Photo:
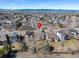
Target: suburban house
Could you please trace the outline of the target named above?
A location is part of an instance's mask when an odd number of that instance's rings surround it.
[[[8,32],[8,36],[11,38],[9,39],[11,44],[12,50],[19,50],[20,48],[19,39],[20,41],[19,34],[20,33],[18,33],[14,31],[9,33]]]
[[[11,21],[9,20],[4,20],[4,28],[7,29],[11,29]]]
[[[14,20],[5,20],[4,23],[4,28],[6,29],[15,30],[16,28],[16,21]]]
[[[10,38],[11,43],[14,43],[18,41],[18,36],[19,34],[17,32],[13,31],[14,32],[10,32],[8,35]]]
[[[21,29],[28,30],[35,30],[36,29],[34,20],[33,20],[30,18],[25,18],[21,21],[22,23]]]
[[[49,35],[49,40],[52,41],[58,41],[58,39],[59,39],[57,35],[53,33],[52,33],[50,34]]]
[[[55,33],[58,39],[56,39],[60,41],[64,41],[70,38],[68,36],[64,31],[60,30],[62,31],[59,31]]]
[[[72,34],[72,37],[77,38],[78,34],[79,34],[77,30],[73,29],[69,29],[69,33]]]

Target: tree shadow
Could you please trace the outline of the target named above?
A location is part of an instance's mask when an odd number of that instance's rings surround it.
[[[1,58],[16,58],[16,53],[19,51],[14,51],[10,52],[6,55]]]

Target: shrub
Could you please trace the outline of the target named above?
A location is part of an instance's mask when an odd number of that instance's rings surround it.
[[[0,57],[4,55],[5,55],[4,49],[2,48],[0,48]]]
[[[47,42],[45,46],[44,45],[44,50],[48,52],[54,50],[54,47],[50,46],[51,45]]]

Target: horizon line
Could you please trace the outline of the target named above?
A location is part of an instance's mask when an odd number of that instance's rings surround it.
[[[35,9],[37,8],[18,8],[14,9],[10,8],[0,8],[1,11],[1,9],[4,10],[12,10],[23,9],[29,9],[30,11],[30,9],[34,10],[34,9],[38,10],[42,10],[47,9],[47,8],[42,9],[44,8],[37,9],[39,8]],[[48,10],[79,10],[79,9],[50,9],[48,8]]]

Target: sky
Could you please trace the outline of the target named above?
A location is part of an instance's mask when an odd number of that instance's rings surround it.
[[[75,10],[79,10],[79,0],[0,0],[0,9],[62,9]]]

